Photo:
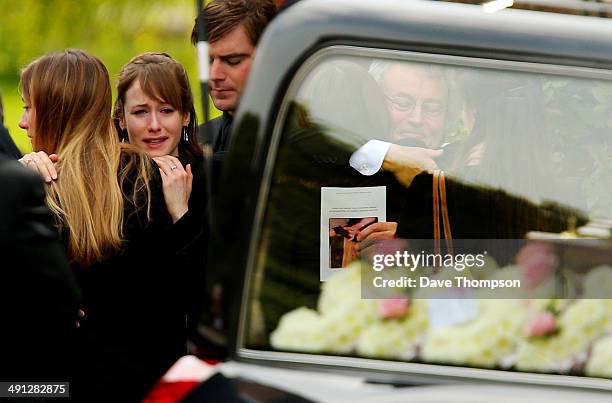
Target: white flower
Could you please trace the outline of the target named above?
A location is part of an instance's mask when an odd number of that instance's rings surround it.
[[[585,370],[585,374],[588,376],[597,377],[612,378],[612,334],[606,337],[601,339],[594,344],[589,361],[587,363]]]
[[[372,323],[378,319],[377,311],[378,305],[376,300],[359,300],[352,303],[348,303],[322,315],[321,337],[324,339],[323,345],[324,351],[345,354],[352,351],[357,340],[362,332]]]
[[[334,310],[350,301],[354,302],[361,299],[361,279],[360,266],[359,262],[353,262],[349,267],[340,271],[329,278],[326,282],[322,283],[321,292],[318,303],[318,310],[323,314],[328,313]]]
[[[272,347],[276,349],[309,352],[314,353],[323,351],[323,340],[320,336],[320,330],[322,322],[320,316],[316,311],[303,307],[301,307],[286,314],[281,318],[278,327],[271,333],[270,340]]]
[[[521,332],[527,317],[525,308],[521,301],[515,300],[479,300],[480,308],[478,317],[470,322],[455,325],[436,329],[430,333],[422,349],[422,357],[424,361],[445,363],[459,365],[466,365],[482,367],[492,367],[497,365],[507,356],[511,354],[520,338]]]
[[[594,340],[603,334],[607,325],[608,307],[606,300],[583,300],[578,300],[567,307],[558,318],[559,332],[553,336],[531,339],[522,339],[517,352],[517,369],[524,371],[557,372],[566,372],[578,361]]]
[[[414,358],[417,346],[428,326],[426,301],[422,300],[412,300],[412,304],[408,315],[399,319],[380,319],[376,322],[371,324],[360,336],[357,342],[356,348],[358,354],[367,357],[409,360]]]
[[[318,304],[320,313],[304,307],[299,308],[284,315],[270,338],[271,346],[277,349],[308,352],[315,353],[322,352],[346,354],[352,351],[359,336],[369,325],[377,320],[378,300],[361,300],[361,289],[359,265],[352,265],[328,280],[322,287],[322,292]]]

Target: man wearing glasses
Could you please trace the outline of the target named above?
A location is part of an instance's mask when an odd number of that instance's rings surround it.
[[[386,98],[392,129],[391,137],[395,143],[413,145],[421,144],[430,149],[438,148],[442,144],[447,112],[448,86],[442,71],[435,67],[408,63],[394,63],[387,67],[378,81]]]
[[[406,62],[390,62],[377,60],[372,63],[369,71],[379,84],[385,96],[391,125],[391,131],[387,139],[391,141],[371,140],[353,154],[350,159],[350,165],[364,175],[373,175],[381,169],[391,171],[402,184],[409,186],[415,176],[424,171],[432,171],[439,168],[434,158],[442,156],[443,151],[438,149],[442,143],[447,122],[449,85],[446,77],[441,69],[437,67]]]

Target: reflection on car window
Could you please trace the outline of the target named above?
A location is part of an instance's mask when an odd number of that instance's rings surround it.
[[[477,245],[496,240],[523,240],[548,234],[551,238],[576,236],[579,227],[596,226],[601,238],[610,238],[612,158],[612,81],[522,71],[355,56],[329,56],[320,59],[298,84],[286,115],[266,207],[257,269],[258,277],[251,292],[248,347],[286,351],[300,351],[493,368],[612,377],[604,362],[612,350],[612,304],[606,299],[559,299],[543,290],[536,298],[506,300],[486,298],[441,305],[413,296],[383,300],[361,298],[362,282],[356,264],[377,241],[433,239],[434,233],[436,170],[444,171],[444,210],[455,240],[478,240]],[[519,245],[513,250],[487,256],[484,262],[497,279],[514,272],[538,286],[553,280],[549,272],[532,267],[560,267],[554,244]],[[367,215],[322,218],[322,188],[363,188],[384,186],[386,198],[386,221]],[[592,260],[584,259],[580,270],[598,265],[598,270],[580,272],[579,295],[589,296],[589,286],[612,280],[612,267],[604,265],[611,255],[607,252]],[[330,247],[329,267],[338,273],[325,283],[320,282],[321,250]],[[329,245],[322,245],[322,232],[329,231]],[[360,233],[367,234],[371,243],[364,243]],[[573,280],[562,279],[566,290]],[[603,291],[590,296],[606,297]]]

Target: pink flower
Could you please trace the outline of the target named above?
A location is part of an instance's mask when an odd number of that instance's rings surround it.
[[[558,259],[552,246],[544,243],[529,243],[520,250],[516,257],[516,263],[524,269],[522,274],[523,280],[528,287],[532,288],[537,286],[544,282],[554,271],[558,265]]]
[[[378,308],[378,312],[381,317],[386,318],[399,318],[405,316],[409,312],[410,304],[410,300],[405,298],[394,298],[382,300]]]
[[[527,326],[526,332],[528,337],[537,337],[547,335],[553,333],[557,328],[557,322],[555,316],[549,311],[539,313],[531,319]]]

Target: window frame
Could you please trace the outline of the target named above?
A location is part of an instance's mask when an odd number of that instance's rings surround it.
[[[328,46],[321,47],[302,62],[291,79],[278,108],[265,161],[255,208],[255,214],[248,251],[248,262],[245,268],[245,275],[241,298],[235,354],[237,358],[251,362],[264,362],[304,368],[304,366],[329,369],[333,368],[360,374],[366,371],[369,377],[384,382],[429,383],[453,380],[466,381],[484,380],[496,382],[574,387],[609,390],[612,381],[603,379],[555,374],[545,374],[464,367],[455,367],[446,365],[370,359],[366,358],[256,350],[245,347],[249,312],[254,279],[260,278],[262,268],[258,266],[263,225],[279,146],[291,102],[295,97],[301,85],[315,67],[333,57],[344,56],[438,64],[468,68],[479,68],[585,79],[598,79],[612,82],[612,70],[557,64],[452,55],[346,45],[332,43]]]
[[[244,276],[245,269],[251,267],[256,257],[250,249],[254,234],[259,239],[261,229],[256,226],[256,208],[262,189],[259,182],[263,175],[272,134],[283,98],[292,78],[302,63],[318,50],[334,45],[342,45],[485,58],[612,70],[612,25],[602,19],[519,10],[505,10],[492,14],[483,14],[479,6],[431,1],[363,0],[309,0],[295,5],[280,13],[266,29],[258,44],[248,83],[235,116],[232,143],[221,174],[223,181],[230,184],[221,188],[215,211],[216,218],[209,248],[208,274],[231,276],[230,311],[229,351],[235,360],[256,363],[266,362],[265,357],[251,357],[237,342],[237,322],[244,289],[243,283],[253,279]],[[367,370],[369,376],[391,381],[401,378],[406,382],[431,383],[459,377],[410,374],[382,370]],[[291,360],[270,360],[288,366],[313,366],[313,364],[294,364],[302,354]],[[335,371],[338,367],[316,364],[315,369]],[[513,373],[502,371],[503,381],[507,382]],[[612,389],[609,385],[598,384],[595,389]],[[437,374],[444,366],[434,366]],[[391,361],[379,361],[385,367]],[[558,381],[550,381],[552,385],[559,386]],[[366,370],[355,370],[361,375]],[[465,377],[464,381],[476,381]]]

